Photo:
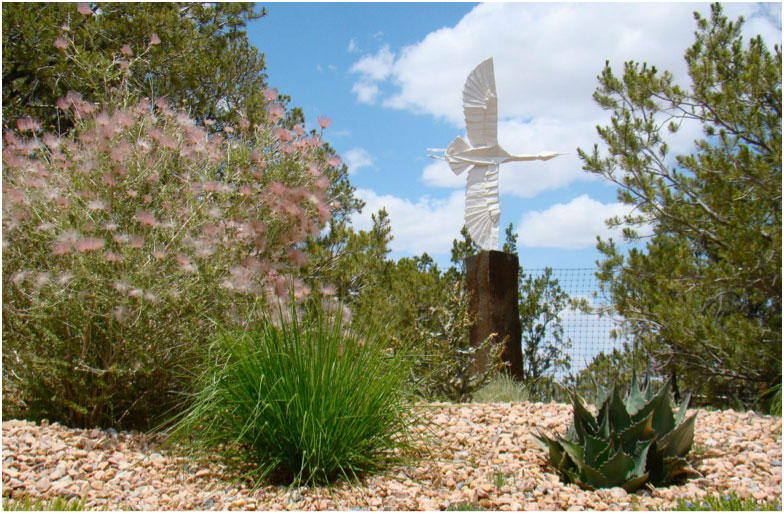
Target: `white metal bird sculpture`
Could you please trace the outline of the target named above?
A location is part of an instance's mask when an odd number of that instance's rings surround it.
[[[515,161],[548,160],[563,154],[545,151],[535,155],[511,155],[499,146],[497,138],[498,114],[493,62],[492,57],[478,65],[469,75],[463,90],[464,115],[466,123],[468,142],[458,136],[450,144],[447,149],[428,149],[429,151],[444,152],[443,157],[433,155],[429,157],[445,160],[457,176],[468,168],[465,208],[465,224],[470,236],[482,250],[498,250],[500,207],[498,187],[498,171],[501,163]]]

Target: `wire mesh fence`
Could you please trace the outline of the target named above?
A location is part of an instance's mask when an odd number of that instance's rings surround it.
[[[563,329],[563,340],[571,341],[571,347],[564,351],[571,357],[571,373],[575,373],[588,366],[600,352],[609,353],[615,348],[620,349],[627,340],[622,333],[618,317],[613,315],[609,296],[601,290],[595,268],[551,268],[551,279],[557,280],[558,285],[571,299],[584,300],[582,308],[569,307],[559,314]],[[542,276],[545,272],[544,268],[524,269],[526,275],[534,277]]]

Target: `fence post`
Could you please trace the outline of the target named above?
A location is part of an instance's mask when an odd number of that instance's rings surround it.
[[[477,346],[493,333],[498,335],[497,341],[506,341],[502,357],[507,364],[507,371],[518,380],[523,379],[521,338],[522,334],[518,306],[518,274],[519,264],[518,257],[513,254],[492,250],[481,252],[465,259],[466,269],[466,287],[469,294],[469,314],[473,321],[470,333],[471,345]],[[487,353],[481,353],[475,360],[472,371],[480,373],[486,370],[490,364]]]

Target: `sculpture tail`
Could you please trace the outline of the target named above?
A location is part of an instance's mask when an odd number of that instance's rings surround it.
[[[456,159],[456,156],[472,148],[465,140],[458,136],[449,145],[445,152],[445,158],[453,172],[457,175],[459,175],[467,169],[472,166],[472,164]]]

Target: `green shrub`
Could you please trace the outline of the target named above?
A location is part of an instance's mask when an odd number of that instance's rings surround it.
[[[225,333],[214,343],[210,364],[201,377],[199,393],[184,400],[190,407],[171,427],[169,441],[191,440],[195,449],[209,452],[218,449],[229,463],[240,454],[240,465],[255,480],[273,479],[300,484],[326,483],[338,478],[352,479],[364,472],[375,471],[400,460],[417,445],[408,428],[417,419],[404,391],[406,368],[401,357],[385,350],[387,342],[371,329],[361,333],[342,327],[342,308],[329,315],[313,301],[299,314],[296,307],[281,311],[276,321],[267,316],[257,329],[244,333]]]
[[[575,483],[586,489],[621,487],[632,493],[648,481],[659,488],[691,470],[684,457],[692,447],[696,414],[686,418],[688,398],[682,403],[678,412],[673,414],[671,398],[666,384],[662,385],[656,394],[647,385],[641,392],[634,375],[631,387],[625,401],[621,399],[618,388],[614,387],[603,401],[596,418],[587,410],[578,396],[573,394],[574,421],[564,437],[550,438],[541,434],[534,436],[542,448],[548,452],[550,463],[566,483]]]
[[[505,344],[494,333],[477,345],[472,345],[470,332],[473,321],[468,312],[468,294],[460,281],[454,284],[450,293],[441,305],[430,307],[427,313],[415,321],[408,337],[410,360],[410,380],[419,395],[428,400],[443,400],[460,403],[470,401],[474,393],[488,383],[490,377],[502,367],[501,356]],[[481,371],[476,371],[477,361],[488,362],[487,368]]]
[[[197,368],[201,352],[215,334],[214,321],[226,326],[247,325],[257,296],[272,298],[294,287],[300,297],[309,290],[301,281],[288,276],[307,260],[301,248],[308,235],[318,234],[330,215],[326,197],[325,156],[318,136],[294,133],[280,125],[283,107],[270,103],[270,124],[254,128],[242,123],[224,136],[211,136],[184,112],[173,109],[163,99],[127,104],[118,98],[116,108],[100,108],[73,92],[57,104],[76,126],[66,137],[42,132],[34,119],[18,120],[18,132],[5,131],[3,155],[3,289],[3,396],[10,392],[21,412],[4,411],[4,415],[58,421],[70,426],[146,428],[172,404],[173,392],[186,386],[179,371]]]
[[[529,401],[529,393],[527,388],[521,383],[517,381],[507,373],[502,372],[496,374],[491,377],[486,385],[475,393],[473,397],[473,402],[480,403],[509,402],[516,402],[520,403]]]

